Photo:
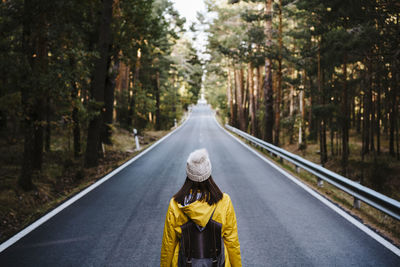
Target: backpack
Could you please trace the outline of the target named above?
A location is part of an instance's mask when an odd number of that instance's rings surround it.
[[[222,224],[212,220],[215,209],[205,227],[201,227],[196,224],[189,218],[188,222],[181,226],[182,233],[181,237],[179,254],[178,265],[180,267],[216,267],[225,266],[225,260],[223,244],[221,234]]]

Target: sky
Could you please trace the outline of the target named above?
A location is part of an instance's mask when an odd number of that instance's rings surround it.
[[[203,0],[172,0],[172,3],[173,1],[175,7],[182,16],[186,17],[186,18],[189,23],[188,26],[192,22],[197,22],[196,15],[198,11],[203,12],[206,10],[205,5]]]
[[[206,13],[206,8],[203,0],[170,0],[174,5],[175,9],[178,11],[181,16],[186,18],[186,22],[185,27],[188,30],[191,24],[194,22],[198,23],[197,18],[197,12]],[[207,38],[206,34],[202,31],[200,27],[196,27],[200,30],[199,31],[196,36],[197,40],[194,46],[198,51],[199,57],[203,59],[207,59],[207,55],[204,54],[206,42],[207,42]],[[192,36],[187,32],[188,37],[191,39]]]

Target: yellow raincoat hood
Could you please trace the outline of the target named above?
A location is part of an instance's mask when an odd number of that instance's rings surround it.
[[[195,223],[201,227],[205,227],[209,220],[216,206],[215,204],[211,206],[206,202],[202,201],[196,201],[192,203],[185,206],[178,204],[179,209]]]
[[[213,213],[212,219],[222,224],[221,234],[224,243],[225,265],[227,267],[234,266],[232,267],[242,266],[241,263],[240,246],[238,238],[237,225],[236,217],[230,197],[225,192],[222,199],[216,204],[210,205],[206,202],[200,201],[196,201],[183,207],[172,198],[167,211],[162,242],[160,266],[163,267],[177,266],[179,250],[179,245],[181,234],[181,230],[180,226],[189,221],[188,217],[197,224],[202,227],[205,227]]]

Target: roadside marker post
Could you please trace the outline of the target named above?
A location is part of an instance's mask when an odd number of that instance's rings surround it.
[[[135,140],[136,146],[136,150],[138,151],[140,150],[140,146],[138,138],[137,129],[133,129],[133,132]]]

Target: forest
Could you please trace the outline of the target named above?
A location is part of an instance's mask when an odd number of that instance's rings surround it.
[[[209,37],[206,50],[211,56],[206,65],[204,84],[207,97],[227,123],[266,141],[290,150],[364,185],[395,198],[399,199],[400,178],[399,123],[399,107],[400,27],[399,23],[400,5],[399,1],[335,1],[307,0],[297,1],[285,0],[245,1],[232,0],[228,1],[207,1],[208,10],[214,14],[215,19],[207,21]]]
[[[71,144],[63,157],[81,158],[85,167],[97,166],[102,154],[101,144],[110,144],[113,124],[131,132],[133,128],[140,130],[149,128],[158,130],[170,128],[190,103],[196,103],[203,69],[190,40],[181,38],[185,21],[167,0],[143,1],[114,0],[94,1],[67,1],[17,0],[1,2],[1,32],[0,125],[3,145],[23,144],[18,184],[24,189],[29,190],[33,188],[32,178],[35,171],[41,171],[46,153],[51,153],[54,143],[60,138],[68,139]]]
[[[1,144],[0,171],[1,230],[0,239],[5,239],[11,228],[16,230],[69,195],[93,182],[86,179],[91,175],[98,178],[134,154],[118,150],[122,138],[129,148],[134,146],[133,128],[148,141],[153,141],[154,136],[146,137],[146,131],[162,132],[171,128],[182,117],[188,106],[196,102],[199,94],[203,69],[191,39],[185,36],[185,18],[179,15],[170,0],[92,0],[88,1],[72,0],[2,0],[0,4],[0,140]]]

